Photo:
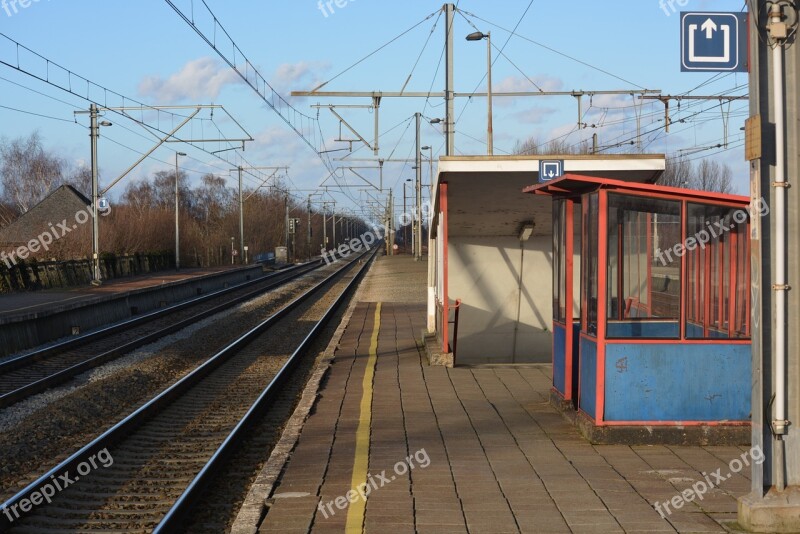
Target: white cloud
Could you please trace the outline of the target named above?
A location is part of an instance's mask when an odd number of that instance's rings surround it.
[[[322,62],[311,62],[302,61],[295,63],[286,63],[279,65],[269,80],[274,89],[286,98],[289,99],[290,92],[296,90],[312,90],[321,84],[326,80],[322,77],[329,71],[330,64]]]
[[[493,92],[526,92],[543,90],[547,92],[552,91],[559,91],[563,90],[564,83],[561,79],[543,75],[531,77],[529,81],[526,77],[510,76],[503,79],[499,82],[493,82]]]
[[[533,107],[519,112],[514,115],[514,116],[519,122],[527,124],[540,124],[544,122],[546,118],[556,113],[558,111],[553,108]]]
[[[188,62],[180,70],[166,79],[156,76],[147,76],[139,84],[138,91],[140,95],[155,98],[161,103],[168,103],[186,101],[196,102],[217,99],[225,86],[242,83],[237,73],[220,61],[210,57],[204,57]]]
[[[509,76],[497,82],[493,81],[493,93],[539,92],[540,89],[547,92],[554,91],[561,91],[563,88],[563,81],[557,78],[542,75],[531,77],[530,80],[524,77],[516,76]],[[509,107],[521,101],[530,102],[529,100],[542,97],[503,97],[494,99],[494,104],[499,107]]]

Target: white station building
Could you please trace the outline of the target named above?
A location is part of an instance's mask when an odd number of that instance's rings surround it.
[[[522,193],[523,188],[539,183],[540,163],[562,162],[562,172],[635,182],[654,183],[665,170],[665,155],[538,155],[534,156],[450,156],[440,158],[436,182],[432,186],[433,211],[430,225],[429,260],[428,330],[436,333],[442,353],[450,353],[455,345],[455,365],[471,365],[513,363],[546,363],[552,360],[552,202],[551,198]],[[459,300],[457,337],[454,341],[454,318]]]

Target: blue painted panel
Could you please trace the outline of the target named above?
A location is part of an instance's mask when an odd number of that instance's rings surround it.
[[[608,321],[606,336],[609,339],[629,338],[662,339],[678,339],[680,336],[680,329],[678,321],[672,322],[634,321],[626,322]]]
[[[702,326],[697,324],[687,323],[686,330],[686,337],[689,339],[703,339],[706,337]],[[728,332],[721,332],[710,329],[707,337],[711,339],[728,339],[729,336]]]
[[[582,410],[594,419],[597,419],[596,414],[597,368],[597,342],[583,337],[580,340],[580,382],[579,405]]]
[[[580,368],[580,320],[577,320],[573,325],[573,360],[572,383],[572,391],[573,399],[577,399],[579,386]]]
[[[686,337],[689,339],[700,339],[704,338],[704,334],[703,327],[697,324],[687,322],[686,327]]]
[[[730,345],[722,344],[645,344],[607,344],[606,348],[605,383],[605,421],[734,421],[749,420],[751,392],[751,349],[749,344]]]
[[[565,379],[566,369],[566,329],[565,325],[554,322],[553,327],[553,385],[563,396],[566,392],[566,383]]]

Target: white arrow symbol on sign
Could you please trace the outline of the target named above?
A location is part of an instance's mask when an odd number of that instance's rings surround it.
[[[695,43],[695,35],[698,29],[698,25],[692,23],[689,27],[688,45],[689,47],[689,61],[696,63],[726,63],[730,62],[731,44],[731,26],[727,25],[721,25],[721,29],[724,35],[724,52],[722,56],[700,56],[696,54]],[[701,30],[705,31],[708,39],[713,38],[713,31],[717,30],[717,25],[709,18],[702,26]]]
[[[706,39],[713,39],[713,34],[718,28],[716,24],[713,20],[709,18],[705,22],[701,27],[701,30],[706,31]]]

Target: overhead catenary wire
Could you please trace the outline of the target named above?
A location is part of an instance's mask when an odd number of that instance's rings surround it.
[[[473,17],[492,26],[528,42],[572,61],[626,83],[645,91],[646,87],[642,86],[606,70],[576,58],[523,35],[516,33],[516,29],[510,30],[468,11],[461,10],[465,14]]]

